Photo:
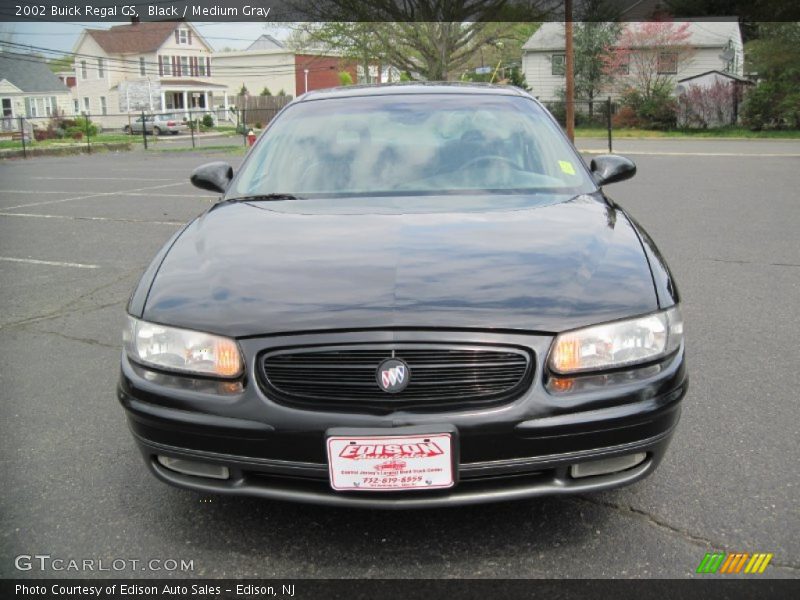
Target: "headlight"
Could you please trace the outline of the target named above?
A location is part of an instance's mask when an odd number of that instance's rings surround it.
[[[549,368],[560,375],[622,367],[654,360],[669,354],[679,347],[683,338],[683,324],[679,309],[676,306],[667,310],[632,319],[608,323],[559,334],[554,341],[549,358]]]
[[[239,349],[234,340],[219,336],[146,322],[129,316],[128,323],[123,335],[126,352],[131,359],[139,363],[170,371],[227,378],[233,378],[241,375],[243,365]]]

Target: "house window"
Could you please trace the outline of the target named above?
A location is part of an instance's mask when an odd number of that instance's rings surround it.
[[[25,99],[26,108],[26,112],[29,117],[38,117],[51,116],[53,99],[49,97],[29,97]]]
[[[180,29],[179,32],[179,44],[188,44],[188,31],[185,29]]]
[[[104,67],[104,59],[102,58],[98,58],[97,61],[97,66],[98,78],[104,78],[105,74]]]
[[[172,76],[172,71],[171,56],[162,56],[162,67],[163,75],[168,76]]]
[[[84,104],[84,112],[89,113],[90,111],[90,100],[87,96],[83,98]]]
[[[2,116],[5,118],[13,117],[13,106],[11,98],[2,98]]]
[[[184,75],[190,75],[189,66],[189,61],[188,57],[184,56],[180,57],[180,66],[181,74]]]
[[[74,104],[73,108],[74,110],[74,114],[77,115],[80,113],[80,100],[76,99],[74,99]]]
[[[139,70],[140,76],[145,76],[146,74],[146,68],[145,57],[139,57]]]
[[[81,73],[81,78],[83,79],[87,79],[87,63],[85,60],[81,60],[83,61],[80,61]]]
[[[57,99],[54,97],[50,97],[46,98],[42,98],[45,110],[45,114],[48,116],[54,116],[57,111]]]
[[[106,97],[101,96],[100,99],[101,114],[103,115],[107,115],[107,102]]]
[[[677,74],[678,60],[678,55],[674,52],[660,52],[658,56],[657,69],[658,74]]]
[[[206,60],[204,56],[200,56],[198,59],[198,72],[199,76],[206,76]]]
[[[566,71],[565,64],[565,54],[553,54],[551,57],[551,74],[557,76],[564,76]]]

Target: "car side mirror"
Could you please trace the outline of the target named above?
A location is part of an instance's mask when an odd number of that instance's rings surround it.
[[[636,175],[637,167],[633,161],[625,157],[618,155],[609,154],[594,157],[591,161],[590,168],[599,186],[629,179]]]
[[[201,189],[222,193],[226,191],[233,177],[233,168],[228,164],[224,162],[212,162],[197,167],[191,174],[190,180],[193,185]]]

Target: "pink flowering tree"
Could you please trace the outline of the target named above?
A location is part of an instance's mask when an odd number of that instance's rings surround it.
[[[689,42],[689,23],[677,24],[670,21],[631,22],[622,32],[614,45],[606,47],[602,55],[603,69],[620,90],[635,89],[645,100],[656,96],[669,94],[674,87],[675,77],[682,66],[692,58],[694,52]]]

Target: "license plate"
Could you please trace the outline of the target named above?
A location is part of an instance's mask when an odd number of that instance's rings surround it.
[[[454,482],[451,433],[435,434],[384,436],[330,436],[327,441],[328,456],[331,487],[336,490],[361,491],[385,491],[439,489],[452,487]]]

